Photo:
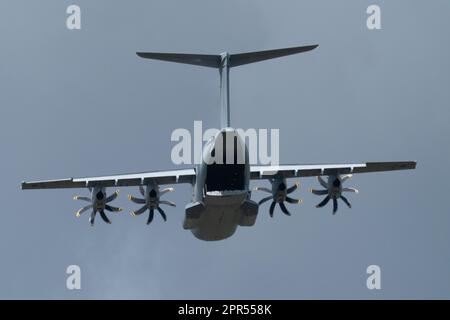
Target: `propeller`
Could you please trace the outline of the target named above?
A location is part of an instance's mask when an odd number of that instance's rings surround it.
[[[264,187],[257,187],[253,190],[257,191],[261,191],[272,194],[269,196],[264,198],[259,201],[258,205],[261,205],[266,202],[272,200],[269,210],[270,217],[273,217],[274,210],[277,203],[278,203],[282,212],[286,215],[290,216],[290,213],[286,207],[285,202],[292,204],[300,204],[304,201],[300,199],[295,199],[288,196],[298,188],[300,184],[297,182],[291,187],[287,188],[286,179],[283,177],[277,177],[269,180],[272,186],[271,189]]]
[[[164,221],[167,221],[167,217],[163,209],[159,208],[161,204],[168,205],[174,207],[177,205],[173,202],[164,200],[160,200],[160,197],[166,193],[175,191],[173,188],[166,188],[159,191],[159,187],[156,183],[152,182],[146,186],[145,190],[143,186],[139,186],[139,190],[141,194],[144,198],[138,198],[128,194],[128,199],[135,203],[144,205],[140,209],[131,212],[131,216],[137,216],[142,214],[149,209],[149,214],[147,224],[149,224],[153,221],[155,208],[159,213]]]
[[[94,225],[96,214],[99,213],[103,221],[111,225],[111,223],[104,211],[116,212],[120,212],[123,210],[122,208],[110,206],[109,203],[116,199],[119,193],[119,190],[117,190],[112,194],[110,196],[106,196],[106,188],[100,187],[95,187],[93,188],[88,188],[91,192],[91,197],[83,196],[76,196],[72,199],[76,200],[80,200],[90,202],[90,204],[82,208],[76,212],[76,216],[79,217],[85,212],[91,209],[91,214],[89,220],[92,226]]]
[[[326,188],[322,190],[318,190],[311,188],[309,191],[316,195],[321,196],[325,195],[325,197],[320,203],[316,205],[317,208],[324,207],[331,199],[333,202],[333,214],[337,213],[338,207],[338,199],[340,199],[351,209],[351,205],[346,197],[342,195],[343,192],[347,192],[358,193],[359,191],[354,188],[343,188],[342,186],[345,181],[352,177],[352,174],[341,176],[339,175],[334,175],[328,176],[328,180],[325,182],[321,176],[317,177],[319,182],[321,186]]]

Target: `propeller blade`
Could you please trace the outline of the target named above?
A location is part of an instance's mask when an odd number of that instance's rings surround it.
[[[169,187],[171,188],[166,188],[161,191],[160,190],[160,195],[162,195],[169,192],[173,192],[174,190],[174,188]]]
[[[259,201],[258,205],[260,205],[272,199],[274,197],[270,196],[267,196],[269,197],[263,198],[263,199]]]
[[[286,199],[287,202],[293,204],[299,204],[303,203],[303,200],[301,199],[294,199],[287,196]]]
[[[330,200],[330,196],[326,196],[322,202],[321,202],[317,205],[315,206],[318,208],[325,206],[329,201]]]
[[[164,200],[160,200],[159,203],[162,204],[168,205],[174,207],[176,207],[176,204],[173,202]]]
[[[133,202],[139,204],[145,204],[146,200],[145,202],[145,199],[138,198],[131,195],[128,195],[128,199]]]
[[[74,196],[73,199],[76,200],[82,200],[84,201],[91,202],[91,199],[89,197],[83,196]]]
[[[83,213],[94,206],[90,205],[87,205],[76,212],[76,217],[80,217],[82,213]]]
[[[106,198],[106,203],[108,203],[116,199],[119,194],[119,190],[116,190],[115,192]]]
[[[275,208],[276,202],[272,201],[269,211],[270,217],[273,217],[274,210]]]
[[[326,195],[328,194],[328,190],[318,190],[310,188],[310,192],[316,195]]]
[[[101,217],[106,223],[111,224],[111,222],[108,218],[103,210],[102,210],[99,212]]]
[[[333,214],[335,214],[337,212],[338,208],[338,203],[336,198],[334,196],[333,201]]]
[[[107,205],[105,205],[105,209],[111,212],[120,212],[124,209],[123,208],[115,207]]]
[[[147,210],[147,206],[145,205],[136,211],[132,211],[131,214],[133,216],[137,216],[143,213]]]
[[[289,216],[291,215],[289,211],[287,209],[284,203],[282,202],[279,203],[281,209],[283,213]]]
[[[346,205],[350,208],[352,207],[350,203],[347,198],[341,195],[341,197],[340,197]]]
[[[349,175],[343,175],[345,176],[341,177],[341,181],[342,183],[351,178],[352,178],[352,174],[347,174]]]
[[[158,210],[162,217],[164,221],[167,221],[167,217],[164,211],[159,207],[155,208]]]
[[[154,210],[152,209],[150,209],[149,216],[148,215],[147,225],[149,225],[152,221],[154,217]]]
[[[287,189],[287,194],[289,194],[293,192],[299,187],[300,183],[298,182],[297,181],[294,185]]]
[[[318,176],[317,178],[319,182],[322,186],[323,187],[327,189],[328,189],[328,185],[327,184],[323,179],[321,176]]]
[[[143,187],[144,186],[139,186],[139,190],[141,194],[141,195],[145,197],[145,191]]]
[[[96,210],[92,210],[92,212],[89,220],[92,227],[93,225],[94,227],[95,218],[96,214]]]
[[[342,191],[347,192],[359,193],[358,189],[352,188],[343,188]]]
[[[256,187],[255,186],[254,191],[261,191],[269,193],[271,193],[273,192],[269,189],[265,187]]]

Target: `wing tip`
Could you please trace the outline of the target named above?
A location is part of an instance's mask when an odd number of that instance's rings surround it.
[[[33,183],[24,181],[22,181],[20,185],[20,189],[23,190],[32,189],[33,185]]]
[[[375,165],[375,166],[380,164],[393,165],[397,168],[395,169],[390,169],[393,170],[411,170],[416,169],[417,163],[417,161],[392,161],[388,162],[366,162],[366,166],[370,166]]]
[[[296,50],[294,49],[299,49],[303,51],[310,51],[315,49],[319,47],[319,44],[314,44],[312,45],[305,45],[296,47],[288,48],[285,49],[291,49]]]
[[[417,161],[403,161],[401,167],[402,167],[406,169],[416,169],[417,163]]]

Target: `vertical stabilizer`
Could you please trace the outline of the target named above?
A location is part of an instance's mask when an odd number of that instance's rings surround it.
[[[220,76],[220,82],[221,116],[221,128],[230,127],[230,103],[229,98],[230,100],[229,76],[229,68],[230,55],[226,52],[221,54],[221,63],[219,68]]]

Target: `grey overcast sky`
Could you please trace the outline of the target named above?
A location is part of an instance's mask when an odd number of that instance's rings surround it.
[[[259,1],[164,0],[140,1],[7,1],[0,1],[0,145],[1,149],[0,298],[114,298],[161,299],[238,298],[273,299],[334,298],[450,298],[450,215],[448,195],[450,176],[450,59],[450,2],[445,0]],[[238,229],[234,236],[222,242],[202,242],[182,228],[185,204],[190,200],[190,186],[180,185],[168,198],[179,205],[168,210],[168,223],[159,218],[149,227],[144,217],[133,218],[127,213],[136,207],[126,199],[127,192],[138,194],[136,189],[124,189],[115,204],[127,208],[123,215],[110,215],[113,225],[105,225],[99,218],[94,229],[89,226],[88,215],[76,220],[74,213],[83,203],[72,201],[74,194],[88,195],[88,190],[20,191],[20,181],[133,172],[175,168],[170,159],[170,133],[177,128],[193,129],[194,120],[203,120],[205,128],[219,126],[218,73],[212,69],[138,59],[136,51],[209,53],[253,51],[317,43],[321,46],[312,52],[235,68],[231,73],[232,125],[241,128],[280,128],[280,162],[285,163],[321,163],[405,160],[418,160],[417,171],[356,175],[347,185],[359,188],[361,194],[349,196],[354,208],[342,208],[334,217],[330,208],[313,208],[321,199],[306,192],[310,186],[317,186],[315,179],[303,179],[299,195],[306,202],[286,218],[278,209],[271,220],[266,206],[261,208],[255,227]],[[366,26],[366,8],[373,3],[381,5],[382,30],[369,31]],[[78,4],[82,11],[82,30],[66,29],[66,9],[69,4]],[[73,264],[81,266],[82,290],[66,290],[66,267]],[[366,289],[367,265],[380,265],[382,290]]]

